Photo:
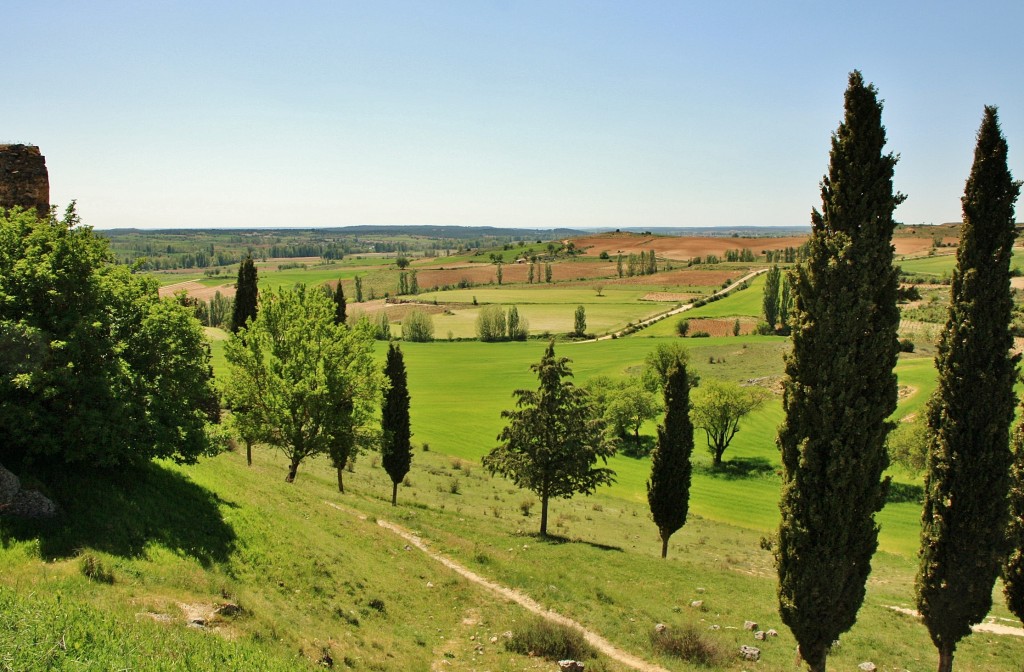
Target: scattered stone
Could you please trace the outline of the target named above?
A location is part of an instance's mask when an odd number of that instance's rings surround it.
[[[751,631],[755,631],[758,629],[758,625],[756,622],[747,620],[744,623],[743,629]]]
[[[583,672],[585,668],[584,663],[573,660],[563,660],[558,662],[560,672]]]
[[[695,600],[690,603],[690,607],[697,609],[702,609],[704,605],[704,601],[702,600]]]
[[[506,631],[501,635],[506,639],[510,639],[514,636],[513,635],[512,631]]]
[[[410,551],[411,550],[411,546],[407,544],[407,545],[404,546],[404,550],[406,551]]]
[[[864,672],[876,672],[877,666],[872,662],[867,661],[859,664],[858,668]]]
[[[770,629],[765,632],[765,633],[767,637],[778,637],[779,633],[774,629]]]
[[[695,589],[698,594],[704,594],[706,589],[702,587],[699,587]]]
[[[205,628],[207,623],[206,619],[200,618],[193,618],[188,621],[188,626],[196,628]]]
[[[721,629],[721,626],[717,624],[711,624],[713,625],[709,626],[709,630],[713,631],[717,631]]]
[[[492,636],[489,641],[493,644],[498,642],[498,637],[496,636]]]
[[[751,661],[758,661],[760,657],[760,650],[756,647],[745,645],[740,646],[740,655],[744,660]]]
[[[766,639],[766,633],[763,631],[759,630],[754,633],[754,638],[757,640],[762,641]]]
[[[657,623],[654,629],[656,633],[661,633],[663,632],[668,629],[666,625],[662,623]]]
[[[240,606],[232,603],[225,603],[218,606],[213,612],[214,616],[233,617],[241,614],[243,610]]]

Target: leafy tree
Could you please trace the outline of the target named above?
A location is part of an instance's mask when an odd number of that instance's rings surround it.
[[[999,127],[996,108],[987,106],[978,134],[973,167],[962,200],[964,220],[951,287],[951,303],[936,357],[938,384],[927,409],[929,443],[920,563],[917,582],[918,606],[939,655],[939,672],[952,670],[954,652],[959,640],[987,615],[991,605],[992,588],[1000,568],[1007,520],[1008,475],[1012,459],[1008,443],[1015,402],[1016,360],[1012,354],[1010,264],[1014,239],[1014,207],[1021,185],[1013,180],[1007,165],[1007,146]]]
[[[781,333],[787,336],[790,332],[789,319],[792,309],[793,297],[791,276],[788,273],[783,275],[780,287],[780,291],[778,313],[778,318],[781,325]]]
[[[402,255],[401,255],[396,258],[396,266],[400,269],[406,269],[410,264],[410,259]]]
[[[896,156],[883,153],[885,134],[876,90],[853,71],[845,95],[845,118],[832,137],[829,173],[821,180],[822,211],[813,210],[809,260],[796,270],[796,303],[791,355],[787,356],[783,403],[786,417],[778,436],[783,465],[780,525],[776,550],[780,615],[796,637],[802,657],[813,671],[824,671],[827,652],[833,641],[855,623],[879,532],[873,516],[885,503],[886,484],[880,478],[888,462],[884,443],[898,395],[893,369],[896,362],[899,315],[895,300],[897,280],[892,261],[893,212],[904,196],[893,192],[892,179]]]
[[[553,271],[551,263],[546,263],[544,272],[545,278],[545,283],[551,283],[553,276]]]
[[[578,305],[575,311],[574,320],[574,334],[581,337],[585,335],[586,331],[586,318],[585,307],[582,305]]]
[[[479,340],[483,342],[491,342],[503,340],[506,335],[506,325],[505,314],[501,307],[497,305],[488,305],[481,308],[476,321],[476,329]]]
[[[410,468],[412,456],[410,419],[409,412],[410,396],[408,391],[406,371],[402,352],[396,344],[390,343],[384,373],[389,383],[384,393],[381,424],[382,428],[381,450],[383,466],[393,482],[392,505],[396,506],[398,485],[402,482]]]
[[[664,400],[666,411],[664,423],[658,427],[657,446],[652,454],[651,476],[647,483],[647,496],[653,519],[659,530],[662,542],[661,558],[667,558],[669,537],[685,525],[688,512],[689,493],[692,471],[691,457],[694,445],[693,434],[694,428],[689,415],[689,398],[690,388],[685,361],[678,361],[670,367],[664,391]]]
[[[107,241],[95,235],[90,227],[81,224],[72,202],[61,221],[52,213],[40,219],[34,210],[14,209],[0,213],[0,437],[0,460],[10,467],[29,466],[42,472],[74,466],[116,468],[134,465],[155,458],[167,458],[189,464],[212,450],[208,424],[219,419],[219,403],[212,382],[208,345],[193,310],[172,299],[159,299],[156,282],[113,263]]]
[[[660,344],[645,356],[642,378],[647,388],[652,391],[663,390],[667,382],[669,370],[678,362],[688,363],[688,352],[685,346],[679,343],[672,342]],[[688,378],[692,386],[696,386],[699,380],[697,376],[688,373]]]
[[[403,339],[413,342],[429,342],[433,340],[434,332],[434,325],[431,316],[420,309],[415,309],[408,312],[402,321],[402,335]]]
[[[713,458],[714,467],[721,466],[723,454],[740,428],[740,421],[749,414],[764,405],[770,393],[759,387],[742,387],[736,383],[714,380],[708,380],[694,395],[692,411],[693,425],[705,431],[708,449]]]
[[[336,289],[333,293],[332,297],[335,305],[335,317],[334,315],[335,324],[341,325],[345,325],[347,321],[347,304],[344,293],[342,282],[339,278]]]
[[[887,449],[890,461],[902,466],[910,472],[918,475],[925,469],[927,462],[928,441],[926,423],[919,417],[909,421],[905,420],[897,424],[889,434],[887,438]]]
[[[380,340],[389,341],[391,337],[390,321],[387,314],[386,310],[383,309],[377,314],[374,335],[375,339]]]
[[[225,351],[229,372],[225,390],[235,414],[235,422],[245,436],[254,437],[279,449],[290,459],[286,482],[293,482],[301,462],[308,457],[329,453],[345,445],[354,431],[369,422],[376,414],[378,396],[383,382],[372,356],[373,327],[363,319],[350,329],[334,323],[334,304],[320,291],[310,291],[302,284],[292,290],[282,289],[265,296],[255,320],[226,342]]]
[[[625,438],[632,432],[635,449],[631,452],[638,454],[643,453],[639,431],[643,423],[656,417],[662,408],[654,394],[645,387],[642,380],[638,378],[629,378],[615,385],[608,396],[607,407],[605,418],[613,427],[620,438]]]
[[[680,318],[677,322],[675,327],[678,337],[685,337],[689,331],[690,324],[688,318]]]
[[[552,341],[539,363],[531,366],[540,382],[537,390],[515,390],[516,409],[503,411],[501,416],[509,421],[497,439],[502,443],[483,458],[483,464],[492,474],[499,473],[513,480],[517,486],[527,488],[539,496],[542,507],[540,535],[547,535],[548,505],[550,498],[570,498],[574,493],[591,494],[598,486],[615,481],[612,469],[594,466],[599,458],[605,463],[614,452],[614,446],[606,439],[603,421],[592,413],[586,392],[565,379],[572,376],[568,358],[556,358]]]
[[[500,261],[496,265],[496,281],[499,286],[503,284],[503,265]]]
[[[619,253],[616,260],[616,272],[618,277],[621,278],[624,276],[623,261],[623,254]]]
[[[354,277],[355,289],[356,294],[355,301],[359,303],[363,302],[363,288],[362,277],[358,275]]]
[[[776,324],[779,320],[780,272],[778,265],[773,265],[769,270],[766,275],[762,304],[765,321],[770,329],[774,330]]]
[[[258,290],[258,277],[257,270],[251,255],[247,255],[239,266],[231,325],[232,332],[236,333],[245,326],[248,321],[256,316],[257,312]]]
[[[1008,609],[1020,620],[1024,622],[1024,424],[1018,424],[1014,432],[1013,449],[1014,458],[1010,474],[1009,509],[1009,524],[1007,534],[1007,543],[1009,552],[1002,570],[1005,598]]]
[[[524,341],[528,338],[529,324],[527,319],[520,315],[516,306],[509,307],[506,323],[507,325],[507,336],[509,340],[516,341]]]

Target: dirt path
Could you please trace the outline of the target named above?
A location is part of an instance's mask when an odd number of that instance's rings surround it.
[[[995,618],[991,617],[989,620],[972,626],[972,631],[1011,636],[1024,637],[1024,629],[1017,627],[1005,625],[995,622]],[[899,613],[918,619],[922,618],[920,613],[913,609],[896,606],[889,606],[888,608]]]
[[[642,329],[668,317],[690,310],[695,306],[691,303],[689,303],[651,317],[642,321],[635,325],[634,330]],[[712,294],[714,296],[726,294],[734,290],[743,283],[769,270],[768,268],[753,271],[738,279],[726,287]],[[597,338],[583,341],[576,341],[572,343],[586,343],[623,337],[627,334],[625,329],[614,333],[601,336]]]
[[[398,525],[378,518],[377,524],[402,538],[438,562],[472,582],[485,588],[501,598],[515,602],[527,610],[548,620],[579,630],[593,647],[609,658],[640,672],[669,672],[666,669],[637,657],[617,647],[593,631],[589,630],[577,621],[548,610],[524,593],[499,584],[484,577],[442,554],[430,549],[421,538]],[[366,515],[331,502],[324,502],[335,509],[366,520]]]

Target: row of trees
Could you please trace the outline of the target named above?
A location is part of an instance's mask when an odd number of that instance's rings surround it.
[[[897,272],[892,263],[893,211],[905,197],[893,191],[894,154],[884,153],[885,135],[876,89],[854,71],[845,96],[845,118],[832,138],[829,172],[821,182],[822,210],[813,212],[808,261],[793,272],[793,350],[787,358],[783,403],[786,418],[777,435],[783,461],[782,518],[775,543],[780,614],[798,640],[800,653],[811,670],[824,672],[829,646],[856,621],[879,532],[873,515],[884,506],[889,481],[881,479],[888,462],[885,445],[898,395],[894,369],[898,350]],[[939,672],[951,671],[956,644],[989,612],[993,585],[1003,563],[1009,604],[1015,609],[1024,602],[1019,520],[1007,535],[1011,480],[1010,425],[1013,417],[1016,359],[1011,353],[1009,263],[1014,233],[1013,212],[1020,185],[1011,178],[995,108],[986,107],[963,201],[964,222],[951,289],[951,302],[936,361],[940,379],[927,411],[927,471],[917,595],[918,607],[939,653]],[[1024,435],[1016,434],[1017,478],[1021,476]],[[1023,511],[1019,479],[1012,499],[1015,513]]]
[[[792,310],[793,297],[792,284],[789,274],[784,275],[777,264],[772,266],[766,274],[762,305],[762,312],[767,331],[774,333],[778,324],[780,329],[784,334],[789,334],[789,317]]]

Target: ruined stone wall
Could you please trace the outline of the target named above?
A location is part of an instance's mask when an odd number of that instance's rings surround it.
[[[45,217],[49,209],[49,182],[45,159],[37,146],[14,144],[0,144],[0,208],[4,209],[19,206],[25,208],[35,208],[41,217]]]

